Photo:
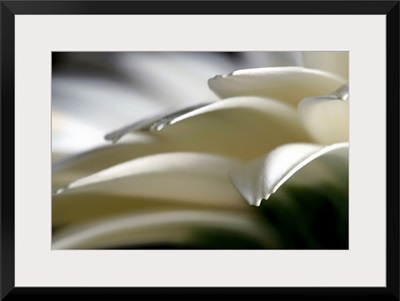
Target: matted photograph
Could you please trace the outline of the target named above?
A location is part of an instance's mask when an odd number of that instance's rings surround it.
[[[210,300],[399,300],[399,63],[399,1],[262,1],[1,1],[1,88],[1,263],[0,300],[42,299],[99,300],[199,299]]]
[[[52,52],[51,100],[52,192],[51,218],[52,224],[52,250],[79,249],[238,249],[336,250],[349,248],[349,166],[349,51],[308,51],[184,52],[159,51],[155,52]]]

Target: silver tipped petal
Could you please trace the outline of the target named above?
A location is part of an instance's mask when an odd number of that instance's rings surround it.
[[[297,172],[302,168],[314,160],[327,154],[348,149],[348,143],[341,143],[325,146],[314,144],[299,143],[284,145],[277,148],[261,158],[254,160],[230,172],[230,177],[232,182],[236,188],[248,202],[251,205],[259,206],[262,200],[268,199],[272,194],[276,192],[279,187],[293,176]]]
[[[315,140],[316,141],[323,144],[329,144],[347,141],[349,140],[349,85],[347,83],[331,94],[323,96],[306,98],[299,103],[298,110],[304,126]]]
[[[118,164],[72,182],[54,195],[52,199],[52,205],[53,227],[76,223],[139,210],[151,210],[155,208],[172,209],[199,206],[205,208],[219,208],[225,210],[238,210],[247,211],[249,207],[241,196],[234,188],[229,180],[228,171],[239,166],[239,161],[225,157],[199,153],[164,153],[146,156]]]
[[[105,135],[105,139],[114,143],[118,142],[123,136],[130,132],[135,131],[150,131],[155,130],[159,131],[166,126],[174,123],[175,120],[184,115],[200,108],[204,107],[213,103],[214,102],[204,103],[198,104],[175,111],[171,113],[165,114],[161,114],[135,122],[129,125],[114,131]]]
[[[348,100],[349,96],[349,83],[346,83],[337,90],[331,94],[334,96],[338,99],[343,100],[343,101]]]
[[[221,98],[249,95],[278,99],[290,105],[297,106],[300,101],[307,97],[325,95],[336,89],[345,83],[345,80],[338,76],[321,70],[317,70],[299,67],[272,67],[270,68],[258,68],[243,70],[239,70],[229,74],[216,76],[208,81],[209,87]]]
[[[196,125],[192,125],[196,130],[210,128],[211,122],[208,118],[209,114],[214,114],[214,112],[220,112],[221,116],[226,122],[225,126],[235,127],[235,124],[249,124],[252,128],[248,130],[256,130],[261,131],[260,137],[268,138],[268,141],[276,142],[284,136],[283,133],[277,137],[276,133],[268,132],[268,127],[282,127],[282,131],[290,132],[290,141],[296,141],[303,140],[310,141],[308,136],[304,131],[298,119],[297,111],[292,107],[276,100],[252,96],[244,96],[242,97],[235,97],[209,103],[196,105],[165,115],[135,123],[106,135],[106,139],[116,142],[123,136],[131,131],[159,131],[169,125],[177,123],[184,120],[190,120],[194,117],[202,115],[205,119],[204,122],[197,122]],[[261,122],[257,125],[258,129],[253,127],[256,125],[256,118]],[[243,132],[245,128],[241,127],[240,129],[235,129]],[[279,144],[289,142],[284,139]],[[209,144],[207,138],[204,143]],[[229,118],[222,116],[228,114]],[[217,115],[213,118],[219,120]],[[234,130],[230,127],[229,131]],[[237,137],[233,137],[235,141]],[[187,123],[185,128],[188,128]],[[190,137],[185,137],[186,140]],[[216,121],[216,127],[218,122]]]
[[[318,100],[322,100],[320,101],[327,100],[337,100],[348,101],[349,99],[349,83],[346,83],[339,88],[333,92],[329,94],[315,97],[309,97],[302,100],[302,102],[306,100],[307,99],[311,99],[315,101]],[[301,103],[300,101],[300,103],[299,106]]]

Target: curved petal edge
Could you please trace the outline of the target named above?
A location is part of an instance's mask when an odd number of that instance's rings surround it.
[[[329,153],[348,148],[348,143],[338,143],[327,146],[303,143],[297,143],[280,146],[266,155],[250,162],[235,169],[230,172],[230,179],[236,188],[248,202],[251,205],[259,206],[262,200],[267,199],[284,183],[298,171],[312,161]]]
[[[212,91],[221,98],[250,95],[278,99],[288,104],[296,106],[301,99],[308,97],[314,97],[328,94],[337,89],[345,83],[345,79],[331,73],[320,70],[311,69],[300,67],[269,67],[267,68],[259,68],[239,70],[226,75],[218,75],[213,78],[209,79],[208,84]]]

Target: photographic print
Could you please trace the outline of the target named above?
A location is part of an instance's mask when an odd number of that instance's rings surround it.
[[[52,249],[314,249],[349,249],[348,188],[349,112],[349,53],[344,51],[294,51],[270,52],[253,51],[249,52],[52,52]]]
[[[275,1],[187,2],[161,1],[2,1],[2,174],[2,262],[1,299],[56,299],[61,296],[76,300],[181,299],[270,299],[399,300],[398,138],[399,70],[399,1],[279,2]]]

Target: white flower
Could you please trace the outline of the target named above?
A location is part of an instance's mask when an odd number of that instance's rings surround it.
[[[264,247],[279,247],[281,243],[277,229],[271,226],[271,221],[263,220],[256,208],[245,204],[259,205],[273,194],[287,181],[292,185],[308,183],[313,185],[344,180],[343,174],[347,174],[348,146],[348,91],[347,80],[348,58],[346,53],[304,53],[304,61],[316,69],[295,66],[247,69],[213,77],[208,81],[209,87],[222,99],[204,103],[196,103],[168,114],[147,118],[107,134],[106,138],[117,144],[94,149],[53,166],[53,188],[64,187],[53,196],[53,228],[64,227],[54,238],[53,248],[102,247],[143,244],[160,241],[183,243],[195,227],[215,228],[236,232],[256,240]],[[145,139],[138,141],[132,134],[140,133]]]

